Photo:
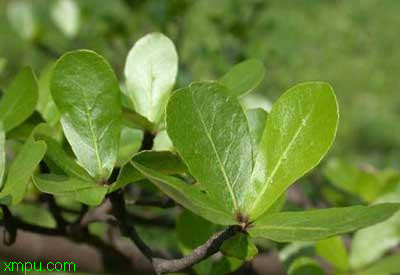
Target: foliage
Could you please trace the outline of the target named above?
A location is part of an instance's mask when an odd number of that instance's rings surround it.
[[[121,266],[116,262],[135,259],[119,245],[121,237],[128,237],[148,259],[156,273],[180,272],[192,268],[197,274],[225,274],[236,271],[262,254],[278,251],[287,274],[324,274],[326,267],[316,260],[322,258],[336,274],[389,274],[399,270],[398,255],[391,252],[399,243],[399,174],[395,169],[355,165],[361,153],[353,140],[349,125],[358,119],[348,109],[350,98],[343,97],[340,69],[327,78],[312,72],[310,76],[331,80],[340,95],[338,100],[332,86],[326,82],[310,81],[302,73],[288,79],[288,72],[266,70],[264,63],[272,67],[291,54],[295,43],[276,42],[265,53],[260,45],[266,41],[256,33],[265,26],[272,37],[280,38],[281,29],[298,30],[293,21],[283,22],[274,16],[268,21],[265,16],[286,6],[254,0],[245,9],[239,1],[218,1],[213,11],[206,8],[210,1],[174,1],[171,5],[146,1],[140,4],[129,1],[105,1],[103,8],[94,1],[58,0],[53,3],[49,13],[44,0],[34,4],[28,1],[0,2],[7,24],[0,37],[13,36],[3,47],[11,50],[4,61],[0,58],[0,79],[12,78],[0,99],[0,219],[5,231],[5,243],[10,245],[17,240],[20,229],[44,235],[55,235],[94,247],[103,254],[111,251],[112,273]],[[28,47],[22,51],[37,57],[30,59],[35,70],[23,66],[14,60],[20,50],[11,46],[21,40]],[[301,6],[320,20],[330,12],[327,4],[319,3],[312,7],[301,0]],[[138,32],[131,31],[148,24],[157,30],[137,39]],[[334,149],[328,161],[315,170],[330,150],[338,133],[340,147]],[[287,66],[296,72],[309,67],[292,58]],[[158,246],[179,258],[171,260],[157,252]],[[230,58],[219,54],[220,45],[229,45]],[[219,16],[227,11],[242,11],[244,16]],[[182,18],[182,22],[171,24],[162,16]],[[305,27],[304,38],[287,36],[294,41],[310,38],[311,34]],[[267,100],[259,93],[266,88],[273,92]],[[316,54],[313,46],[311,54],[300,48],[306,58]],[[153,13],[151,23],[144,15],[143,10]],[[293,197],[292,191],[305,197],[300,202]],[[282,88],[292,85],[297,79],[301,81],[281,94]],[[396,148],[397,140],[381,145]],[[374,163],[386,163],[379,157],[371,157]],[[339,100],[341,107],[341,120],[345,125],[339,127]],[[339,9],[347,9],[351,4],[340,3]],[[338,156],[351,147],[348,157]],[[192,30],[182,34],[182,25]],[[203,62],[202,55],[215,60]],[[303,26],[311,24],[306,17]],[[138,5],[137,13],[130,7]],[[46,10],[41,18],[36,15]],[[1,64],[6,64],[4,75]]]

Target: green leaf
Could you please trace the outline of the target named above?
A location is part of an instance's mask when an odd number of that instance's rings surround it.
[[[39,88],[38,102],[37,103],[36,109],[41,115],[46,122],[53,126],[60,121],[60,114],[52,98],[50,90],[50,83],[52,72],[54,68],[55,64],[51,63],[42,71],[38,80]]]
[[[51,12],[52,18],[56,26],[68,37],[72,38],[78,33],[80,22],[80,10],[78,4],[73,0],[58,0],[52,8]]]
[[[10,210],[14,216],[16,216],[24,221],[33,225],[35,225],[50,228],[56,228],[56,223],[51,213],[46,208],[39,204],[34,204],[22,203],[17,205],[10,207]]]
[[[400,211],[390,218],[383,222],[356,232],[351,242],[350,264],[353,269],[359,269],[368,265],[377,260],[389,250],[397,246],[400,242]],[[400,189],[395,192],[387,194],[377,200],[377,203],[388,202],[400,202]]]
[[[7,3],[7,16],[13,28],[23,39],[27,40],[31,40],[34,36],[37,28],[33,17],[33,10],[32,6],[30,2],[20,1],[11,1]]]
[[[245,96],[240,98],[240,102],[245,109],[257,109],[259,108],[264,110],[268,112],[272,109],[272,103],[266,96],[256,93],[250,93],[252,94],[248,94]]]
[[[211,199],[199,188],[189,184],[175,177],[165,175],[154,170],[148,168],[132,160],[132,165],[158,187],[162,191],[167,195],[183,206],[197,215],[214,223],[224,225],[231,225],[236,223],[232,216],[222,210],[221,202],[215,201]]]
[[[325,167],[323,171],[325,176],[329,179],[332,184],[343,190],[359,197],[364,201],[370,203],[387,190],[386,189],[389,182],[387,178],[381,176],[382,172],[376,171],[368,171],[359,169],[354,163],[341,159],[331,159]]]
[[[242,233],[238,233],[233,237],[225,241],[221,247],[221,252],[226,256],[233,257],[239,259],[248,261],[254,258],[258,253],[258,249],[249,237],[248,234]]]
[[[92,177],[99,181],[104,181],[109,177],[116,162],[120,135],[120,95],[118,82],[109,64],[99,55],[94,52],[86,50],[82,50],[64,54],[58,61],[54,69],[51,81],[51,93],[56,105],[61,113],[64,132],[79,162],[89,173]]]
[[[172,142],[169,137],[166,130],[161,130],[163,131],[159,131],[154,140],[154,144],[152,150],[159,151],[174,151],[173,145]]]
[[[124,108],[123,107],[122,114],[122,121],[123,121],[125,125],[131,126],[134,128],[143,130],[147,130],[152,132],[156,128],[154,124],[150,122],[147,118],[134,111]],[[120,95],[124,96],[122,98],[126,97],[126,95],[122,94]]]
[[[3,180],[5,173],[5,168],[6,168],[5,164],[6,160],[5,143],[5,135],[3,127],[3,125],[0,121],[0,191],[3,185]]]
[[[42,192],[65,197],[70,198],[88,205],[92,206],[96,206],[100,204],[103,200],[108,191],[109,186],[103,186],[96,183],[95,182],[83,181],[80,179],[74,178],[70,178],[66,176],[50,174],[42,174],[33,178],[33,181],[36,187]]]
[[[135,155],[132,160],[146,167],[150,168],[166,175],[182,174],[187,172],[187,168],[182,162],[180,158],[170,152],[164,152],[144,151]],[[112,184],[110,188],[110,192],[115,191],[123,187],[128,184],[133,183],[147,178],[135,168],[132,164],[132,162],[125,164],[121,170],[118,176],[117,181]]]
[[[223,202],[221,210],[233,216],[243,209],[243,195],[249,187],[249,182],[252,166],[252,147],[246,116],[236,98],[227,96],[225,87],[215,82],[193,83],[188,88],[180,89],[171,96],[167,109],[167,128],[168,134],[180,155],[187,165],[192,175],[200,182],[202,187],[213,200]]]
[[[349,267],[349,260],[346,248],[340,236],[336,236],[327,239],[321,240],[316,243],[316,250],[317,254],[332,264],[332,266],[339,270],[343,271],[347,271]]]
[[[282,212],[274,214],[262,216],[252,224],[248,231],[252,237],[257,237],[264,238],[279,242],[306,241],[318,240],[353,231],[384,221],[400,209],[400,204],[392,203],[385,203],[367,207],[365,206],[357,206],[338,208],[333,208],[296,212]]]
[[[0,102],[0,121],[2,121],[5,132],[7,132],[24,122],[34,111],[38,100],[38,86],[33,71],[29,68],[23,68],[14,79],[6,90]]]
[[[24,197],[29,182],[37,166],[42,159],[45,154],[46,150],[46,145],[44,141],[35,141],[33,134],[32,134],[23,146],[17,156],[12,163],[9,169],[8,175],[3,189],[0,193],[0,199],[7,200],[9,204],[14,205],[20,203]]]
[[[297,85],[290,89],[277,100],[268,116],[267,122],[260,145],[260,149],[253,171],[251,186],[246,188],[243,195],[246,208],[244,212],[249,212],[251,218],[256,219],[266,211],[286,190],[294,182],[319,163],[330,147],[335,137],[338,121],[338,108],[336,98],[330,85],[318,82],[310,82]]]
[[[226,256],[221,258],[217,261],[212,263],[211,270],[207,273],[204,274],[206,275],[218,275],[231,274],[238,269],[243,265],[243,261],[233,257],[226,257]]]
[[[385,258],[379,261],[367,269],[363,271],[354,273],[357,275],[386,275],[397,274],[400,269],[400,254],[396,254],[398,255],[392,255]]]
[[[135,109],[138,113],[144,116],[153,123],[157,124],[163,116],[164,109],[170,93],[174,85],[177,73],[178,62],[178,58],[175,47],[169,38],[160,33],[151,33],[138,40],[128,54],[125,67],[126,84],[127,88],[126,92],[132,101]]]
[[[42,135],[36,135],[36,138],[45,141],[47,147],[46,158],[48,158],[68,176],[75,177],[84,181],[91,181],[93,180],[87,172],[81,166],[77,164],[75,160],[66,153],[58,142],[50,137]]]
[[[264,131],[267,119],[268,113],[264,110],[260,108],[258,108],[254,109],[246,110],[245,114],[246,114],[247,119],[249,127],[250,135],[252,140],[253,152],[253,157],[255,161],[258,153],[261,139]]]
[[[235,96],[241,96],[251,91],[257,87],[263,79],[265,75],[265,68],[262,62],[258,60],[254,59],[249,59],[238,64],[233,67],[220,79],[220,83],[227,87],[229,90],[229,94]]]
[[[124,126],[121,130],[121,135],[120,140],[119,151],[116,166],[121,167],[125,165],[133,156],[140,148],[143,137],[143,131],[136,129]]]
[[[325,273],[324,271],[315,260],[312,259],[307,257],[303,257],[296,259],[290,266],[288,271],[288,275],[324,275]]]

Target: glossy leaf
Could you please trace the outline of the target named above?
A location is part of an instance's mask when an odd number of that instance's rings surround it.
[[[132,161],[136,162],[146,167],[150,168],[166,175],[182,174],[187,172],[187,168],[182,162],[179,157],[169,152],[164,151],[164,152],[144,151],[135,155]],[[118,176],[117,181],[112,184],[110,188],[111,192],[115,191],[121,188],[130,183],[133,183],[147,178],[135,168],[131,162],[125,165],[121,170]]]
[[[329,262],[335,269],[343,271],[347,271],[349,267],[349,260],[346,248],[340,236],[336,236],[327,239],[321,240],[316,243],[316,250],[317,254]]]
[[[258,60],[254,59],[249,59],[238,64],[234,66],[220,79],[220,83],[227,87],[230,95],[237,96],[241,96],[245,94],[250,92],[258,86],[263,79],[265,75],[265,68],[262,62]]]
[[[351,245],[350,264],[353,269],[359,269],[368,265],[379,259],[382,256],[391,249],[397,246],[400,242],[400,212],[398,212],[391,217],[383,222],[361,230],[355,233]],[[400,189],[399,191],[387,194],[377,200],[377,203],[388,202],[400,202]]]
[[[3,180],[5,173],[5,168],[6,168],[5,164],[6,160],[5,143],[5,135],[2,123],[0,121],[0,191],[3,185]]]
[[[42,159],[46,151],[46,144],[42,141],[36,141],[32,134],[21,149],[17,156],[14,160],[10,166],[6,181],[4,187],[0,193],[0,199],[6,199],[7,203],[12,205],[20,203],[24,197],[29,182],[37,166]]]
[[[182,180],[175,177],[165,175],[154,170],[148,168],[136,162],[132,161],[132,165],[169,197],[170,197],[187,209],[200,216],[214,223],[224,225],[231,225],[236,223],[232,216],[228,213],[224,212],[220,202],[211,199],[199,188],[188,184]]]
[[[120,133],[120,95],[118,82],[109,64],[101,56],[91,51],[82,50],[64,54],[58,61],[54,69],[51,81],[51,93],[57,107],[61,113],[64,132],[79,162],[95,180],[104,181],[109,177],[117,159]]]
[[[175,47],[170,39],[160,33],[151,33],[138,40],[128,54],[125,67],[125,73],[127,90],[126,93],[133,103],[135,110],[152,122],[157,124],[162,118],[165,106],[176,79],[178,63],[178,58]]]
[[[325,275],[324,271],[316,261],[310,258],[306,257],[302,257],[295,260],[294,261],[290,266],[288,271],[288,275]]]
[[[13,80],[6,90],[0,102],[0,121],[2,121],[5,132],[7,132],[24,122],[34,111],[38,100],[38,86],[34,74],[30,68],[23,68]]]
[[[234,257],[239,259],[248,261],[252,259],[258,254],[258,250],[254,243],[252,241],[247,234],[243,233],[239,233],[237,234],[231,238],[225,241],[221,247],[221,252],[226,256]]]
[[[42,174],[34,177],[34,183],[37,188],[42,192],[52,194],[58,196],[62,196],[70,198],[88,205],[95,206],[99,205],[103,200],[108,191],[108,186],[103,186],[98,184],[94,182],[84,181],[80,179],[65,176],[50,174]]]
[[[300,177],[318,164],[330,147],[335,137],[338,120],[338,105],[333,91],[329,84],[315,82],[311,82],[297,85],[290,89],[277,100],[268,116],[267,123],[261,140],[260,149],[253,172],[251,187],[244,190],[244,195],[246,208],[245,212],[249,212],[252,219],[256,219],[266,211],[286,190],[292,184]]]
[[[224,202],[221,210],[234,216],[243,206],[243,198],[244,190],[249,188],[249,182],[252,166],[252,146],[246,118],[244,113],[236,98],[225,95],[226,88],[215,82],[206,82],[202,83],[195,83],[186,88],[177,91],[171,97],[167,109],[167,128],[168,134],[180,155],[187,165],[192,175],[200,182],[202,187],[213,200]]]
[[[249,230],[250,236],[264,238],[279,242],[306,241],[318,240],[353,231],[381,222],[390,217],[400,209],[400,204],[390,203],[386,203],[367,207],[363,206],[357,206],[338,208],[332,208],[315,210],[298,212],[282,212],[263,216],[254,222],[252,226]]]

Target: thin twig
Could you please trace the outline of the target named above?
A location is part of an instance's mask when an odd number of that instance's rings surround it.
[[[1,208],[3,213],[3,219],[2,223],[4,224],[3,241],[3,242],[6,246],[10,246],[16,241],[17,235],[17,226],[15,222],[11,212],[8,207],[4,205],[0,205]]]
[[[125,201],[124,200],[123,194],[120,190],[110,194],[109,196],[112,206],[112,210],[117,220],[122,234],[130,238],[135,244],[142,253],[151,261],[154,255],[153,251],[150,249],[138,235],[134,226],[129,226],[127,222],[126,213]]]
[[[64,218],[62,215],[61,209],[58,206],[52,194],[43,194],[43,197],[47,204],[50,212],[53,217],[55,220],[58,228],[64,231],[68,223]]]
[[[230,238],[243,229],[239,226],[232,226],[227,229],[214,234],[206,243],[196,248],[191,254],[178,259],[164,259],[155,254],[155,253],[141,238],[138,234],[134,226],[135,225],[129,225],[127,221],[127,213],[123,194],[120,190],[109,195],[115,217],[116,217],[122,234],[130,238],[138,248],[152,264],[157,274],[176,272],[186,270],[195,264],[200,262],[219,251],[221,246],[224,241]]]
[[[150,150],[153,148],[155,136],[154,134],[147,130],[146,131],[145,129],[144,134],[141,147],[139,151]]]
[[[242,229],[240,226],[232,226],[227,229],[219,232],[215,234],[204,244],[196,248],[191,254],[178,259],[169,260],[157,258],[153,259],[153,265],[155,269],[158,274],[171,273],[185,270],[209,257],[214,254],[218,252],[220,248],[224,241],[232,237]]]
[[[86,212],[82,217],[80,221],[80,226],[85,227],[87,227],[90,223],[97,222],[106,222],[110,224],[116,224],[116,218],[108,212],[112,211],[111,210],[111,202],[107,199],[99,206],[95,208],[93,208]]]

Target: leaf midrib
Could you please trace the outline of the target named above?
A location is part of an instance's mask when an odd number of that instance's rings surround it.
[[[257,229],[282,230],[297,230],[316,231],[329,231],[332,229],[325,227],[318,227],[300,226],[289,226],[271,225],[263,225],[265,226],[260,225],[262,226],[257,226]]]
[[[268,187],[271,183],[275,176],[275,175],[280,167],[283,160],[293,145],[300,133],[306,125],[312,112],[312,110],[310,110],[308,114],[306,116],[300,123],[300,124],[293,137],[290,141],[286,148],[281,155],[275,165],[271,173],[265,182],[259,196],[257,197],[252,206],[250,210],[250,214],[258,204]]]
[[[91,112],[88,105],[87,98],[85,92],[81,89],[79,89],[81,92],[83,98],[85,110],[85,115],[86,119],[88,122],[92,140],[95,151],[97,162],[98,165],[100,178],[104,177],[103,176],[103,171],[102,166],[103,166],[99,153],[98,145],[93,126],[91,119]]]
[[[210,133],[208,131],[203,117],[195,101],[193,94],[193,92],[191,92],[191,96],[195,109],[199,116],[202,125],[208,139],[217,158],[217,161],[223,175],[224,179],[229,191],[233,204],[235,211],[239,211],[238,203],[232,187],[221,159],[216,148]]]

